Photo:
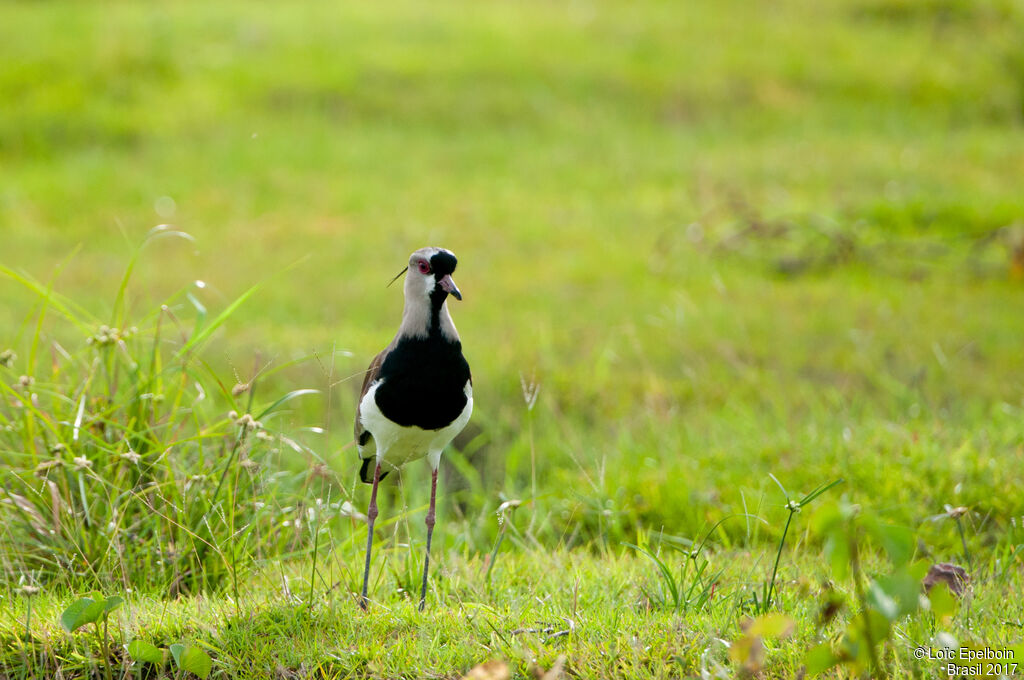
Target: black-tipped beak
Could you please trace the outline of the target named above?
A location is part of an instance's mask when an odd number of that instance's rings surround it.
[[[439,281],[439,283],[444,290],[460,301],[462,300],[462,295],[450,275],[444,275]]]

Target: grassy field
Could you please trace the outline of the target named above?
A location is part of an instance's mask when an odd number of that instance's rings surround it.
[[[1013,648],[1024,666],[1024,191],[1024,7],[1013,0],[794,0],[642,2],[153,3],[19,2],[0,5],[0,678],[180,677],[181,661],[142,664],[135,639],[211,661],[210,678],[459,678],[481,663],[476,678],[530,677],[940,677],[944,661],[915,658],[916,649]],[[369,612],[358,610],[368,488],[358,483],[350,429],[362,370],[395,331],[402,291],[384,287],[416,247],[442,244],[460,257],[455,279],[466,298],[452,307],[474,375],[476,408],[470,430],[446,456],[427,612],[414,611],[430,476],[423,461],[385,484]],[[124,599],[107,621],[66,632],[60,614],[89,592]],[[933,563],[959,564],[971,579],[961,598],[941,584],[924,597],[918,582]]]

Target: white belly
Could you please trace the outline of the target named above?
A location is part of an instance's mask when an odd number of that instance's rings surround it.
[[[427,456],[432,468],[436,469],[443,449],[458,435],[469,421],[473,409],[472,384],[467,382],[464,391],[467,397],[467,403],[460,415],[451,424],[436,430],[427,430],[414,426],[401,426],[387,419],[381,412],[376,403],[375,394],[380,381],[371,385],[360,403],[360,419],[363,425],[372,435],[376,449],[376,460],[385,469],[395,470],[411,460]]]

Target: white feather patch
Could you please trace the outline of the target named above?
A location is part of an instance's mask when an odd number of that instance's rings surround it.
[[[382,381],[378,380],[371,385],[360,403],[361,424],[371,433],[376,449],[376,460],[385,469],[395,470],[410,461],[427,456],[432,468],[437,469],[441,455],[444,449],[463,429],[470,419],[473,409],[472,386],[468,380],[464,388],[467,399],[466,405],[458,417],[448,425],[436,430],[427,430],[414,426],[401,426],[388,419],[380,410],[376,403],[375,394]]]

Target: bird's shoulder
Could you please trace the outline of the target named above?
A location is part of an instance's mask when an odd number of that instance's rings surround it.
[[[469,365],[463,353],[460,339],[447,338],[440,334],[432,334],[426,337],[414,336],[404,336],[396,339],[387,355],[383,358],[378,377],[382,379],[425,377],[420,374],[443,374],[454,377],[464,375],[467,381],[470,376]]]

